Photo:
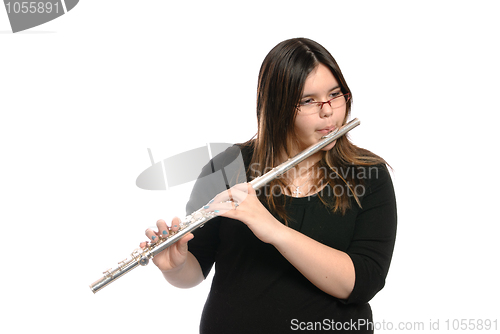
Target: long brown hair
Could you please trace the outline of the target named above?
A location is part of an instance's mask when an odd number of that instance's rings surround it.
[[[298,140],[294,125],[297,110],[307,77],[320,63],[328,67],[338,82],[343,94],[350,93],[351,97],[346,104],[346,114],[345,123],[350,113],[352,100],[352,94],[335,59],[323,46],[309,39],[303,38],[296,38],[283,41],[273,48],[263,61],[259,74],[257,92],[257,113],[258,129],[257,138],[245,144],[253,146],[253,154],[248,172],[250,180],[263,174],[280,163],[283,156],[291,156],[293,147],[297,147]],[[314,166],[320,172],[316,174],[314,181],[316,185],[328,183],[333,190],[338,185],[347,186],[349,190],[334,196],[326,196],[319,194],[322,201],[335,212],[345,213],[350,207],[352,197],[361,205],[358,197],[353,189],[364,182],[359,176],[359,171],[353,170],[363,166],[369,166],[386,163],[383,159],[368,151],[357,147],[350,142],[346,135],[338,139],[333,149],[324,153],[322,159]],[[259,197],[269,208],[273,212],[277,214],[286,221],[287,217],[283,205],[285,196],[275,196],[274,191],[276,185],[282,189],[288,185],[283,179],[278,178],[271,182],[260,192]]]

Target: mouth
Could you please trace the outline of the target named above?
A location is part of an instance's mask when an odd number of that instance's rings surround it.
[[[328,134],[336,129],[336,126],[329,126],[331,127],[327,127],[316,131],[319,133],[323,136],[324,136]]]

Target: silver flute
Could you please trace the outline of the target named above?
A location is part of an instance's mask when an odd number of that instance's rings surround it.
[[[104,276],[99,279],[90,285],[92,292],[95,293],[125,274],[139,266],[146,266],[152,258],[181,239],[182,237],[196,229],[201,227],[209,220],[217,216],[215,213],[205,211],[202,207],[184,218],[179,225],[179,231],[172,232],[165,238],[160,237],[156,243],[148,243],[145,248],[132,251],[130,259],[126,259],[118,263],[118,267],[103,272]],[[312,145],[292,158],[289,159],[263,175],[252,180],[250,183],[256,191],[268,183],[289,170],[312,155],[333,142],[360,124],[359,120],[356,118],[350,122],[326,135],[316,144]]]

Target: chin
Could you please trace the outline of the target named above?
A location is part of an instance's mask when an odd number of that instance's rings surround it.
[[[334,147],[336,143],[336,141],[334,141],[334,142],[323,148],[322,151],[329,151],[334,148]]]

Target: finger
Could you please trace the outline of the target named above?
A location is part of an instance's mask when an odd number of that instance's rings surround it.
[[[147,246],[148,242],[144,241],[146,242],[141,242],[139,246],[140,246],[141,249],[143,249]]]
[[[227,212],[227,211],[232,210],[235,208],[234,203],[229,201],[225,201],[227,202],[215,202],[209,205],[204,207],[205,212],[212,212],[216,214],[217,215],[222,215]]]
[[[243,192],[248,193],[248,192],[250,188],[253,189],[250,183],[239,183],[241,184],[236,184],[236,185],[232,187],[232,189],[236,189]]]
[[[188,243],[188,242],[194,238],[194,235],[191,233],[189,233],[187,234],[178,241],[178,242],[180,245],[184,245]]]
[[[213,199],[209,201],[205,207],[210,205],[214,203],[218,203],[222,202],[229,201],[229,197],[230,197],[227,191],[224,191],[216,195]]]
[[[154,243],[158,241],[158,237],[157,233],[150,228],[148,228],[145,233],[148,238],[150,239],[152,243]]]
[[[211,201],[206,205],[210,205],[214,203],[235,202],[243,202],[247,196],[247,192],[242,189],[244,188],[234,188],[234,187],[230,189],[219,194]]]
[[[249,189],[253,189],[250,184],[246,183],[242,183],[244,184],[238,184],[234,186],[231,188],[231,192],[233,197],[233,201],[235,201],[240,203],[244,201],[247,197],[249,193]]]
[[[246,190],[249,196],[250,195],[256,195],[256,192],[252,185],[249,183],[244,184],[247,186]]]
[[[158,229],[158,234],[164,238],[168,237],[169,233],[169,231],[168,227],[166,223],[163,219],[161,219],[156,222],[156,225]]]
[[[180,229],[179,228],[181,222],[180,218],[176,217],[175,216],[172,220],[171,224],[170,229],[172,232],[176,232]]]

